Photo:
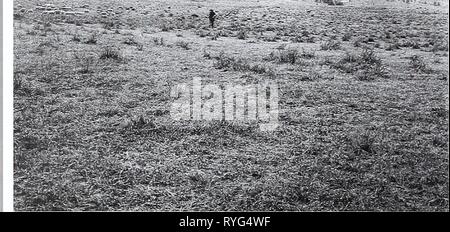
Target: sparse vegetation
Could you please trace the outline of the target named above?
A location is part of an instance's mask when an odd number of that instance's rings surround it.
[[[160,46],[164,46],[165,44],[164,38],[160,37],[161,38],[155,38],[157,37],[153,38],[153,43],[156,45]]]
[[[16,211],[200,211],[448,211],[448,41],[448,16],[443,7],[408,4],[408,10],[384,1],[370,5],[330,7],[324,4],[310,4],[309,0],[284,3],[251,0],[226,3],[219,1],[118,1],[110,2],[90,1],[87,6],[78,1],[55,1],[55,7],[74,6],[71,14],[58,14],[53,10],[20,11],[24,7],[16,7],[14,17],[14,205]],[[202,77],[203,84],[252,86],[274,80],[278,84],[280,128],[272,132],[261,132],[258,123],[251,121],[174,121],[169,113],[172,102],[171,88],[178,84],[190,84],[192,77]],[[205,16],[211,8],[220,13],[215,27],[211,29]],[[15,0],[14,4],[37,5],[37,0]]]
[[[81,42],[81,38],[80,38],[79,34],[75,33],[74,35],[73,33],[72,41],[77,42]]]
[[[332,64],[333,67],[338,69],[346,73],[356,74],[357,79],[362,80],[374,80],[377,78],[385,78],[389,77],[389,73],[382,61],[376,55],[374,50],[370,49],[364,49],[362,52],[356,55],[352,53],[348,52],[340,59],[336,62]]]
[[[272,61],[276,61],[280,63],[286,63],[295,64],[299,57],[299,53],[297,49],[292,48],[286,49],[283,48],[283,49],[273,52],[270,53],[268,58],[267,59],[267,60]]]
[[[302,59],[314,59],[315,57],[315,53],[316,52],[303,50],[299,51],[298,49],[294,48],[287,48],[287,50],[284,46],[282,47],[276,51],[271,52],[265,59],[266,60],[271,61],[275,61],[279,63],[287,63],[292,64],[301,63]]]
[[[178,41],[176,42],[176,46],[177,46],[186,50],[189,50],[190,48],[190,43],[185,41]]]
[[[214,57],[216,61],[214,66],[218,69],[232,69],[230,70],[245,72],[250,71],[259,74],[267,74],[270,76],[274,76],[275,72],[270,66],[259,63],[252,63],[245,59],[239,57],[235,57],[227,55],[223,52],[222,52],[216,57]]]
[[[341,48],[341,43],[339,41],[333,40],[329,40],[321,44],[321,50],[327,51],[330,50],[337,50]]]
[[[100,54],[99,59],[110,59],[118,61],[122,61],[123,59],[123,57],[119,49],[115,47],[111,46],[107,46],[103,48]]]
[[[348,32],[344,34],[342,38],[343,41],[350,41],[351,37],[352,39],[352,34]]]
[[[89,35],[89,36],[86,41],[85,43],[88,44],[97,44],[97,39],[98,35],[96,33]]]
[[[174,29],[173,26],[166,22],[166,23],[161,24],[160,29],[162,30],[160,31],[166,32],[170,31]]]
[[[245,40],[247,38],[247,34],[244,30],[240,30],[237,35],[237,38],[241,40]]]
[[[431,50],[432,52],[445,51],[443,52],[448,52],[449,48],[448,47],[448,39],[437,39],[433,41],[432,42],[433,45]]]
[[[432,71],[422,58],[416,55],[415,55],[411,57],[410,64],[411,68],[416,72],[423,73],[429,73]]]
[[[82,74],[85,74],[92,73],[96,60],[95,56],[86,52],[75,52],[74,54],[74,58],[78,66],[78,72]]]

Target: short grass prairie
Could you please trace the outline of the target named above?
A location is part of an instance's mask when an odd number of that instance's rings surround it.
[[[202,0],[56,1],[55,6],[44,6],[42,0],[16,0],[14,18],[14,206],[17,211],[91,211],[95,210],[128,211],[381,211],[449,211],[448,119],[448,9],[444,6],[384,1],[355,1],[343,6],[330,6],[312,1],[270,0]],[[279,87],[280,128],[272,132],[262,132],[251,122],[205,121],[173,121],[170,116],[171,88],[180,83],[190,83],[193,77],[201,77],[203,82],[219,85],[234,84],[243,85],[275,80]],[[218,16],[215,28],[210,28],[207,16],[209,9],[214,9]],[[69,13],[60,11],[60,7],[71,7]]]

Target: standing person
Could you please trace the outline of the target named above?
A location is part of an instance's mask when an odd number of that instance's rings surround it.
[[[214,24],[216,16],[216,12],[215,14],[214,10],[211,9],[209,13],[209,19],[211,28],[214,28]]]

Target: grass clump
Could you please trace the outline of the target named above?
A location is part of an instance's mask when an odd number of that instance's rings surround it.
[[[108,46],[103,48],[100,54],[99,59],[104,60],[108,59],[111,60],[122,61],[123,59],[123,57],[120,50],[117,48],[110,46]]]
[[[141,43],[137,41],[135,37],[128,37],[122,42],[125,44],[130,46],[134,46],[140,51],[142,51],[144,47],[145,46]]]
[[[299,54],[298,50],[296,49],[286,49],[288,50],[283,50],[279,52],[279,54],[277,58],[279,63],[286,63],[295,64],[298,58]]]
[[[71,41],[72,40],[74,42],[81,42],[81,39],[78,33],[77,33],[73,34]]]
[[[78,67],[78,69],[77,71],[82,74],[85,74],[92,73],[96,62],[96,58],[92,55],[85,52],[75,52],[74,54],[74,58]]]
[[[341,47],[341,42],[334,40],[329,40],[321,44],[321,50],[325,51],[332,50],[339,50]]]
[[[411,56],[409,64],[412,70],[419,73],[431,73],[432,70],[431,69],[425,62],[422,58],[417,55]]]
[[[88,39],[84,42],[87,44],[97,44],[98,39],[96,38],[98,37],[96,33],[92,34],[87,38]]]
[[[436,40],[432,41],[432,46],[431,51],[434,52],[440,52],[438,51],[448,52],[449,48],[448,47],[448,39],[434,39]]]
[[[186,50],[189,50],[190,48],[190,43],[185,41],[178,41],[174,44],[177,46]]]
[[[247,34],[244,30],[240,30],[237,34],[237,38],[241,40],[243,40],[247,39]]]
[[[174,26],[169,24],[170,23],[164,23],[160,25],[160,27],[161,31],[166,32],[168,32],[174,29]]]
[[[342,40],[343,41],[350,41],[350,40],[352,37],[352,33],[348,32],[347,32],[343,35]]]
[[[153,43],[158,46],[164,46],[165,44],[164,38],[160,37],[161,38],[154,37],[153,39]]]
[[[339,60],[335,63],[332,64],[333,67],[346,73],[356,74],[357,79],[362,80],[373,80],[379,77],[386,78],[389,76],[387,71],[381,59],[375,54],[374,50],[368,49],[364,49],[361,53],[357,54],[353,54],[348,52]]]
[[[270,67],[263,64],[257,64],[249,62],[248,60],[227,55],[225,53],[221,52],[218,57],[214,57],[216,61],[214,65],[218,69],[232,69],[230,70],[245,72],[250,71],[259,74],[268,74],[269,76],[273,76],[275,75],[275,71]]]
[[[283,63],[294,64],[298,63],[303,59],[312,59],[316,56],[314,52],[312,51],[304,51],[306,50],[299,51],[298,49],[294,48],[290,48],[286,49],[283,47],[278,50],[280,51],[271,52],[267,58],[264,59],[270,61],[275,61],[279,63]]]

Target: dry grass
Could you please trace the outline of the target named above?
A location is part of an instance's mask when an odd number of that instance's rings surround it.
[[[303,1],[134,1],[90,1],[90,12],[76,18],[44,17],[38,13],[15,13],[14,131],[15,210],[135,210],[139,211],[192,210],[301,210],[448,211],[448,42],[447,14],[435,6],[407,9],[396,3],[388,7],[373,6],[329,7]],[[170,119],[170,87],[180,83],[190,83],[193,77],[201,77],[206,84],[255,84],[275,79],[279,86],[280,128],[272,133],[260,132],[255,122],[179,122]],[[205,17],[210,8],[227,17],[217,19],[217,27],[211,30]],[[104,18],[96,11],[97,7],[103,11],[112,8],[118,14]],[[33,8],[38,0],[18,0],[25,8]],[[84,1],[57,1],[76,8]],[[349,20],[356,22],[348,28]],[[266,58],[273,51],[272,59]]]

